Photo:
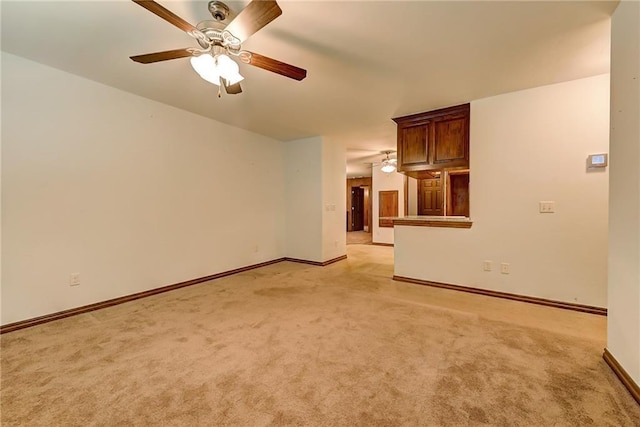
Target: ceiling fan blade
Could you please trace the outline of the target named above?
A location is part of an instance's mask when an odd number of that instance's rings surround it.
[[[184,31],[188,33],[198,31],[195,27],[159,4],[152,0],[131,0],[170,23]]]
[[[253,34],[275,19],[283,13],[276,1],[253,0],[249,5],[242,10],[227,26],[225,30],[229,31],[232,35],[239,39],[241,43]]]
[[[227,86],[225,81],[224,87],[227,94],[238,94],[242,92],[242,89],[240,83],[238,83],[231,85]]]
[[[176,49],[176,50],[157,52],[153,53],[134,56],[129,57],[134,61],[143,64],[146,64],[169,60],[181,58],[188,57],[192,56],[192,52],[188,49]]]
[[[258,54],[249,51],[250,55],[249,61],[242,61],[257,67],[291,78],[299,81],[304,79],[307,75],[307,71],[301,68],[275,60],[271,58]]]

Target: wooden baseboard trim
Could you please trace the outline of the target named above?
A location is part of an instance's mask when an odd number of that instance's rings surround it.
[[[394,275],[393,280],[428,286],[448,289],[466,292],[501,298],[542,305],[582,312],[606,316],[607,312],[607,308],[558,301],[541,298],[489,290],[450,284],[403,277]]]
[[[292,258],[287,257],[282,260],[293,262],[307,264],[317,266],[326,266],[342,260],[347,259],[347,255],[346,254],[323,262],[322,262],[306,260],[302,259]]]
[[[636,401],[640,405],[640,386],[637,384],[609,351],[606,347],[603,354],[603,358],[607,364],[613,371],[618,378]]]
[[[135,300],[193,285],[224,277],[277,263],[284,261],[284,257],[278,259],[272,260],[219,273],[182,282],[124,296],[70,309],[0,326],[0,334],[6,333],[73,316],[113,306]]]
[[[347,254],[324,262],[318,262],[284,257],[227,271],[149,290],[104,301],[57,312],[0,326],[0,335],[6,333],[38,325],[97,310],[162,293],[193,285],[232,275],[285,261],[297,262],[320,266],[325,266],[346,259]]]
[[[380,246],[394,247],[394,244],[390,243],[385,243],[373,242],[370,244]]]

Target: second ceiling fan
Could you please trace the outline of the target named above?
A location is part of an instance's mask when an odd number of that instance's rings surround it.
[[[300,81],[306,77],[307,71],[298,67],[242,49],[241,44],[252,35],[283,13],[276,1],[253,0],[226,26],[222,23],[230,14],[229,8],[221,1],[210,1],[207,7],[215,20],[202,21],[195,27],[153,0],[132,0],[137,4],[184,31],[198,42],[200,48],[186,48],[133,56],[129,58],[136,62],[146,64],[181,58],[191,57],[191,64],[202,78],[219,86],[223,86],[228,94],[237,94],[242,92],[240,81],[244,78],[240,75],[238,66],[230,56],[237,57],[241,62]]]

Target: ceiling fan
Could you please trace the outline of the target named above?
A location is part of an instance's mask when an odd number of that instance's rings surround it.
[[[376,163],[372,163],[372,166],[377,166],[381,165],[381,171],[386,173],[390,173],[395,171],[397,167],[397,158],[389,158],[389,154],[396,152],[393,150],[386,150],[381,152],[381,154],[385,154],[387,156],[380,162]]]
[[[386,173],[390,173],[396,170],[398,162],[398,159],[393,159],[389,158],[389,154],[395,153],[395,150],[386,150],[379,153],[387,156],[379,162],[367,163],[365,164],[371,165],[372,168],[376,166],[380,166],[380,170]]]
[[[182,30],[195,39],[201,48],[185,48],[139,55],[129,57],[136,62],[146,64],[175,59],[190,57],[193,68],[204,79],[218,86],[218,94],[220,98],[220,86],[223,86],[228,94],[237,94],[242,92],[240,82],[244,78],[240,75],[238,65],[230,56],[237,57],[241,62],[300,81],[306,77],[307,70],[252,52],[242,49],[241,43],[283,13],[276,1],[253,0],[234,18],[227,25],[223,22],[231,15],[227,5],[219,1],[209,1],[208,8],[214,20],[205,20],[194,26],[184,20],[153,0],[131,0],[139,5]]]

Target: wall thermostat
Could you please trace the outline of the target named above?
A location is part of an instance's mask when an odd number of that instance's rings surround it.
[[[608,155],[605,153],[601,154],[593,154],[588,156],[587,163],[587,167],[590,168],[603,168],[607,166],[608,164]]]

